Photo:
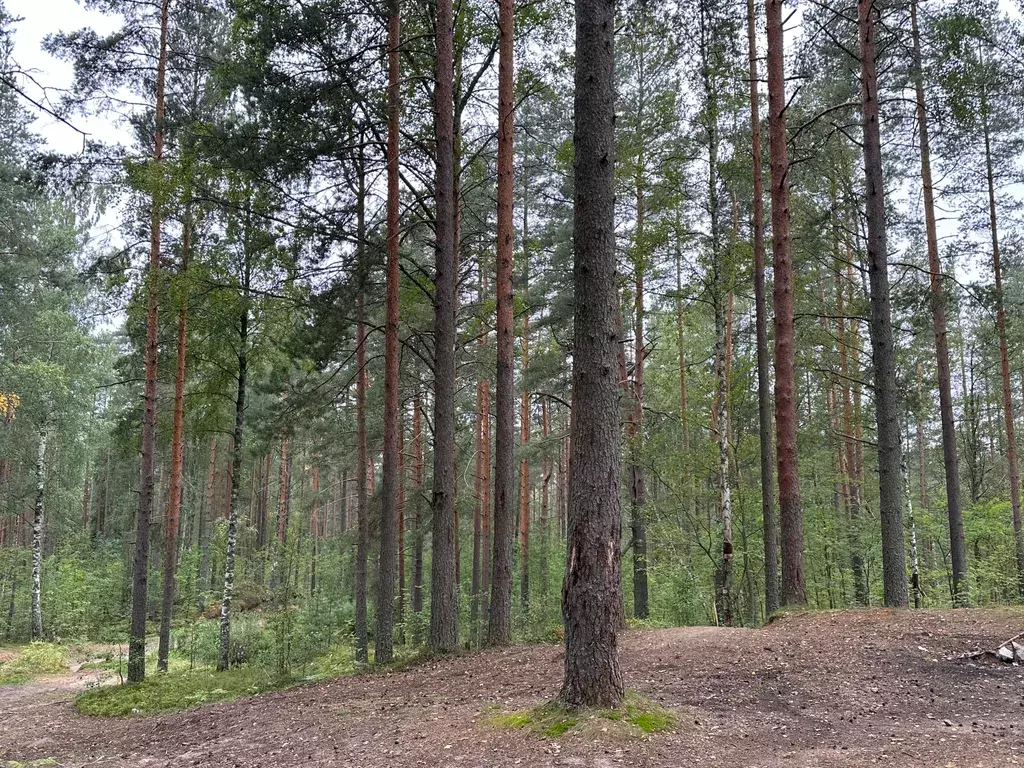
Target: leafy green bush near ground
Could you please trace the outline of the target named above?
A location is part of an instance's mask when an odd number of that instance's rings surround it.
[[[50,674],[56,674],[66,671],[68,667],[68,656],[67,649],[57,644],[42,642],[34,642],[27,646],[9,661],[0,665],[0,684],[18,684],[27,682],[37,677]]]

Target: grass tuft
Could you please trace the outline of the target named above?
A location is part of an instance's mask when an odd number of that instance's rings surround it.
[[[532,709],[506,713],[485,710],[484,722],[493,727],[508,729],[526,729],[546,738],[557,738],[569,733],[596,730],[607,733],[611,724],[617,724],[614,733],[624,738],[643,738],[650,734],[673,731],[679,723],[675,714],[632,691],[628,691],[621,708],[609,710],[568,710],[558,702],[548,702]]]
[[[33,642],[25,647],[9,661],[0,665],[0,685],[25,683],[37,677],[65,672],[68,668],[68,656],[66,648],[56,644],[43,642]]]
[[[198,670],[187,672],[149,675],[142,683],[94,688],[76,696],[75,708],[85,715],[100,716],[148,715],[186,709],[210,702],[230,700],[284,687],[295,682],[293,677],[273,675],[262,669],[242,667],[218,673],[210,670]]]

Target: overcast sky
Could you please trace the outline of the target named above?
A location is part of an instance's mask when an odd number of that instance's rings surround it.
[[[27,70],[38,83],[47,89],[64,89],[72,82],[72,69],[70,65],[51,56],[42,50],[42,41],[47,34],[59,31],[70,31],[88,26],[105,33],[116,29],[116,20],[96,11],[89,10],[74,0],[3,0],[11,16],[23,19],[15,25],[15,58],[22,69]],[[54,150],[64,153],[73,153],[80,150],[83,137],[74,130],[43,114],[33,127],[43,136]],[[77,127],[88,132],[110,137],[113,127],[101,118],[86,119],[76,116],[72,121]],[[39,101],[59,99],[58,91],[44,91],[27,81],[24,86],[31,97]]]

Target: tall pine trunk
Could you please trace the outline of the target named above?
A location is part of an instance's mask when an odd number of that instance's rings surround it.
[[[357,300],[356,360],[357,374],[356,378],[357,526],[355,580],[354,588],[355,594],[354,618],[355,622],[355,658],[357,662],[368,662],[367,605],[367,566],[369,543],[368,470],[366,424],[366,395],[368,375],[366,360],[365,290],[368,270],[366,251],[365,202],[365,164],[361,145],[359,155],[357,202],[357,249],[359,292]]]
[[[790,226],[786,99],[783,59],[783,35],[782,0],[766,0],[768,54],[767,61],[771,187],[775,328],[775,407],[779,510],[781,534],[782,584],[781,603],[788,606],[805,604],[807,599],[803,565],[803,522],[797,465],[797,408],[795,382],[794,298],[792,249]]]
[[[559,698],[569,708],[618,706],[624,696],[623,676],[618,662],[617,635],[621,623],[620,544],[621,537],[619,386],[617,362],[620,312],[616,278],[614,195],[614,149],[615,84],[613,60],[615,0],[575,0],[576,44],[574,122],[574,299],[573,400],[576,405],[572,423],[568,537],[562,606],[565,626],[565,675]]]
[[[141,440],[141,474],[138,511],[136,517],[135,545],[132,567],[131,610],[128,657],[128,682],[141,682],[145,676],[145,652],[148,597],[148,576],[151,520],[154,500],[157,412],[158,315],[163,191],[157,188],[152,194],[150,213],[150,252],[145,289],[147,296],[145,359],[145,401]],[[169,0],[163,0],[160,12],[160,31],[155,88],[154,144],[153,163],[159,169],[163,160],[165,101]]]
[[[1015,434],[1014,411],[1008,345],[1000,247],[998,231],[994,169],[991,146],[991,135],[989,126],[987,97],[983,87],[981,99],[981,111],[985,158],[989,221],[992,250],[993,271],[995,282],[996,322],[999,339],[1002,397],[1006,442],[1006,455],[1009,478],[1012,519],[1015,541],[1018,589],[1020,595],[1024,599],[1024,531],[1022,527],[1020,476]]]
[[[184,394],[186,375],[188,292],[187,278],[191,253],[191,211],[186,209],[183,225],[182,260],[179,276],[182,282],[177,324],[176,372],[171,447],[171,457],[169,495],[165,528],[163,588],[157,670],[165,673],[168,669],[171,627],[175,593],[175,582],[182,497]]]
[[[761,486],[765,573],[765,615],[769,616],[777,610],[780,604],[778,566],[778,533],[775,513],[771,400],[769,367],[770,363],[767,331],[768,315],[765,286],[764,196],[761,146],[756,31],[754,0],[747,0],[747,22],[750,92],[753,182],[753,246],[758,404]]]
[[[384,407],[384,444],[383,448],[379,570],[377,590],[377,623],[375,637],[375,662],[386,663],[392,659],[393,653],[395,580],[398,549],[398,516],[397,501],[399,480],[398,429],[399,403],[399,186],[399,128],[400,94],[399,65],[400,21],[398,0],[388,0],[388,65],[387,232]]]
[[[952,586],[955,606],[967,603],[967,566],[959,472],[959,460],[951,382],[945,300],[938,245],[926,104],[925,97],[921,47],[917,16],[917,0],[912,0],[910,4],[914,62],[914,77],[927,245],[932,316],[936,351],[948,524],[950,537],[950,558],[952,569]]]
[[[434,465],[432,498],[433,520],[433,559],[431,590],[431,609],[428,646],[434,653],[452,653],[458,649],[457,523],[455,499],[455,398],[456,288],[454,172],[453,33],[452,0],[438,0],[436,8],[435,132],[436,140],[435,210],[434,381]]]
[[[908,602],[901,480],[901,448],[898,397],[889,290],[883,172],[879,120],[878,85],[875,55],[875,12],[873,0],[858,0],[864,161],[866,181],[867,242],[870,295],[870,321],[876,416],[884,594],[885,605],[889,607],[906,607]]]

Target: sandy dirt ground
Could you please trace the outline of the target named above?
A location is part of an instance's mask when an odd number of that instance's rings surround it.
[[[621,657],[628,686],[678,714],[678,730],[631,742],[594,730],[553,739],[488,726],[485,708],[509,710],[528,708],[556,696],[564,663],[558,646],[523,646],[474,654],[399,671],[339,679],[157,717],[102,719],[79,716],[70,704],[74,694],[95,679],[86,672],[0,689],[0,761],[50,758],[66,768],[85,766],[251,767],[334,766],[405,768],[415,766],[584,766],[858,768],[879,764],[892,768],[999,768],[1024,764],[1024,667],[957,658],[965,652],[994,646],[1024,630],[1024,612],[966,609],[954,612],[874,611],[788,615],[762,629],[688,628],[626,632],[621,638]]]

